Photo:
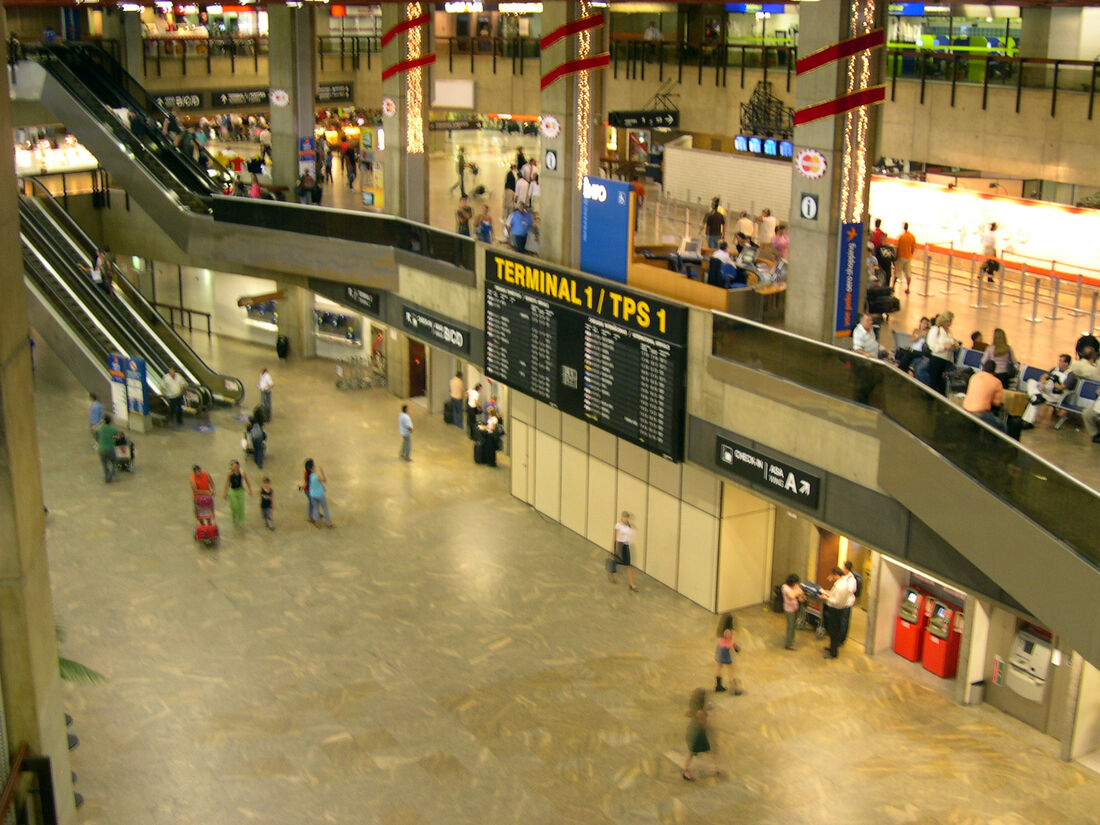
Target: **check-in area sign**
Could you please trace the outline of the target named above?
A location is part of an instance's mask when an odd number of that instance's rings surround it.
[[[755,486],[773,494],[792,501],[810,509],[817,509],[820,494],[821,477],[791,465],[775,458],[765,452],[719,435],[716,440],[716,461],[720,467],[750,482]]]

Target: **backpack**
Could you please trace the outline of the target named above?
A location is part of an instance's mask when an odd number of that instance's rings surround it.
[[[864,581],[862,575],[853,571],[852,574],[855,580],[856,584],[854,592],[854,595],[857,599],[863,592]]]

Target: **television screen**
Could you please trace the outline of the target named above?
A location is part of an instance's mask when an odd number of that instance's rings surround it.
[[[746,152],[749,151],[748,146],[748,138],[742,135],[735,136],[734,146],[736,151]]]
[[[750,153],[759,154],[762,150],[762,140],[758,137],[750,137],[748,141],[748,149]]]
[[[778,148],[777,141],[769,138],[764,140],[763,147],[764,154],[770,156],[777,156],[778,152]]]
[[[779,156],[786,158],[793,158],[794,153],[793,148],[793,142],[785,140],[779,143]]]

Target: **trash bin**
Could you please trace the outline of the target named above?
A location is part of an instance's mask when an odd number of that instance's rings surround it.
[[[289,351],[289,340],[287,336],[283,335],[278,335],[277,338],[276,349],[278,357],[283,360],[287,359]]]
[[[982,704],[984,701],[985,680],[981,680],[971,683],[971,691],[968,704],[973,705]]]

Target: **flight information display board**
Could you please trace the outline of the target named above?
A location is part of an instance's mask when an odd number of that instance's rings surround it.
[[[623,289],[618,284],[515,260],[486,250],[485,371],[487,376],[672,460],[682,461],[684,437],[687,309]]]

